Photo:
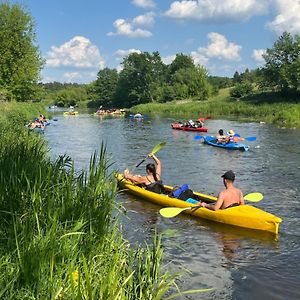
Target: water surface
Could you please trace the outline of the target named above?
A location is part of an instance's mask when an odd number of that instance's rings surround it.
[[[284,219],[277,239],[272,235],[218,224],[201,220],[181,214],[175,218],[165,219],[158,214],[159,206],[129,195],[120,195],[118,199],[125,207],[127,213],[122,218],[125,237],[133,244],[142,243],[153,237],[155,231],[163,234],[163,240],[166,268],[170,270],[187,269],[191,272],[183,276],[179,283],[180,290],[214,287],[213,293],[183,296],[180,299],[300,299],[300,236],[299,232],[300,220],[299,216],[300,208],[299,186],[300,170],[300,132],[295,130],[279,129],[270,125],[254,123],[243,123],[225,120],[209,120],[204,124],[209,130],[208,134],[214,134],[221,128],[227,131],[231,129],[245,137],[256,136],[257,142],[248,142],[251,151],[244,152],[221,149],[202,144],[194,139],[196,133],[171,130],[170,124],[174,119],[166,117],[155,117],[142,121],[132,120],[124,118],[114,119],[101,118],[86,114],[75,116],[54,115],[58,120],[46,128],[45,136],[51,149],[50,153],[53,158],[65,153],[72,157],[77,169],[87,169],[91,155],[100,149],[102,141],[106,144],[115,168],[123,171],[126,167],[140,174],[144,174],[145,163],[135,170],[135,165],[139,162],[161,141],[167,141],[166,146],[156,155],[161,159],[163,167],[162,180],[169,185],[179,185],[188,183],[193,190],[215,195],[223,188],[221,175],[231,168],[236,174],[236,185],[246,193],[259,192],[264,193],[264,199],[255,205]]]

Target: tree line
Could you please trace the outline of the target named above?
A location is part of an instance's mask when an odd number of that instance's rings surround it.
[[[62,106],[74,105],[80,102],[86,102],[88,106],[93,107],[101,106],[109,108],[114,107],[124,108],[144,103],[157,102],[166,102],[177,99],[189,99],[197,101],[206,100],[211,96],[217,94],[220,88],[231,87],[230,96],[239,98],[255,92],[275,91],[284,95],[299,93],[300,73],[300,36],[284,32],[266,52],[263,56],[265,63],[262,67],[252,70],[247,69],[241,73],[235,72],[232,78],[215,76],[210,76],[205,66],[195,65],[191,57],[182,53],[177,54],[174,60],[168,65],[163,62],[158,51],[153,52],[131,53],[123,59],[121,72],[110,68],[105,68],[98,71],[97,78],[89,84],[45,83],[40,83],[40,72],[44,65],[44,61],[36,43],[35,24],[31,16],[21,5],[5,2],[0,5],[0,101],[18,101],[22,102],[35,100],[52,99],[57,105]]]

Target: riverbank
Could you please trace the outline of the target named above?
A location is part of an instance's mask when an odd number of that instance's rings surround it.
[[[164,103],[156,103],[144,104],[132,107],[130,111],[146,114],[167,114],[174,117],[183,119],[190,118],[205,117],[210,116],[216,119],[225,119],[245,121],[249,121],[264,122],[270,124],[274,124],[282,128],[300,128],[300,103],[292,99],[285,99],[274,93],[264,94],[257,94],[241,99],[234,99],[229,96],[229,89],[225,89],[220,91],[219,95],[211,98],[206,101],[195,101],[191,100],[175,101]]]
[[[120,224],[116,221],[118,204],[114,201],[117,191],[117,183],[108,171],[109,159],[103,144],[98,155],[91,157],[89,171],[75,171],[72,160],[63,154],[54,161],[50,161],[46,142],[41,136],[27,130],[24,126],[24,122],[44,111],[42,104],[0,103],[0,219],[0,298],[11,299],[130,299],[161,299],[175,284],[175,276],[171,276],[167,271],[161,272],[162,249],[160,245],[160,237],[155,236],[152,246],[132,248],[128,242],[123,238]]]

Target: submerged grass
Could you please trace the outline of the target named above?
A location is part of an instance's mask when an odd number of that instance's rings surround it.
[[[228,90],[222,90],[219,95],[206,101],[176,101],[165,103],[154,103],[139,105],[132,108],[132,111],[144,113],[166,114],[178,118],[194,118],[211,116],[215,118],[222,118],[235,119],[249,121],[261,121],[283,127],[296,128],[300,128],[300,102],[293,99],[287,100],[280,97],[276,94],[256,94],[240,100],[230,98]]]
[[[1,116],[0,121],[1,138],[0,145],[0,299],[123,299],[162,299],[175,284],[178,274],[171,275],[167,272],[161,272],[162,252],[159,236],[155,236],[153,243],[142,248],[134,249],[123,239],[121,230],[113,214],[116,204],[114,200],[117,192],[117,184],[115,178],[108,171],[110,165],[106,151],[106,147],[102,145],[98,153],[91,156],[89,171],[75,172],[71,158],[61,155],[54,163],[48,158],[46,144],[40,136],[30,133],[21,127],[13,127],[13,121],[5,116]]]

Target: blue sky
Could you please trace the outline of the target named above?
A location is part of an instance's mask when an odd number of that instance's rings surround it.
[[[242,72],[247,68],[253,69],[263,64],[262,55],[266,48],[270,48],[284,30],[294,34],[300,34],[300,0],[187,0],[183,1],[163,0],[120,0],[116,1],[86,0],[50,0],[46,1],[34,0],[12,1],[21,4],[28,10],[36,23],[37,43],[46,62],[45,66],[42,72],[42,82],[52,82],[50,81],[88,83],[96,79],[97,72],[104,67],[121,69],[122,58],[132,52],[146,51],[150,52],[158,51],[165,63],[170,64],[177,53],[183,53],[191,56],[197,64],[205,65],[211,75],[232,77],[235,71]]]

